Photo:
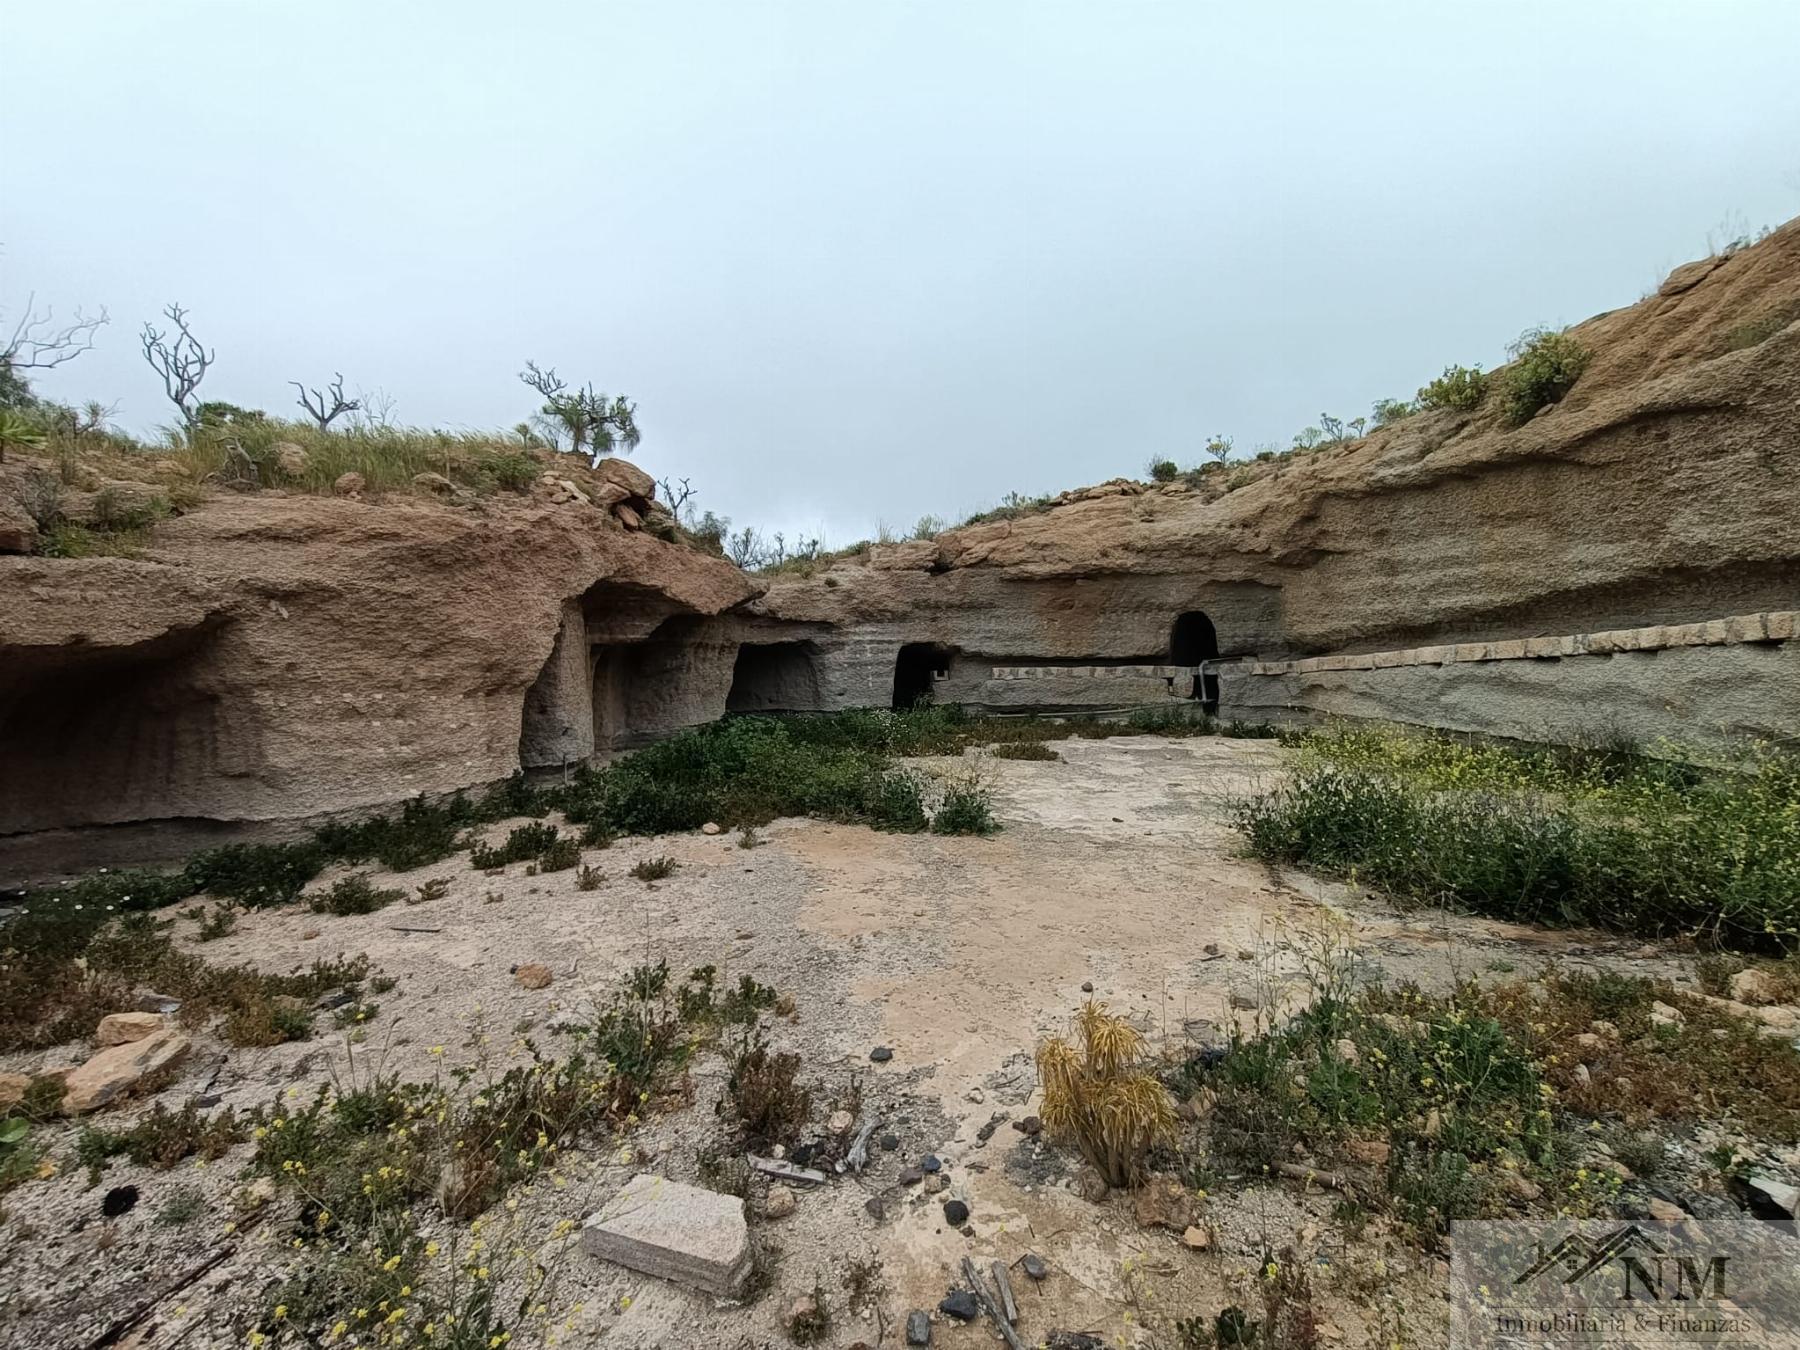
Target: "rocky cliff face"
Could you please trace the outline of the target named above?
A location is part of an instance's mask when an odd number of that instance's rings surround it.
[[[216,496],[193,513],[157,526],[141,558],[0,558],[0,855],[0,875],[30,869],[18,859],[54,857],[59,840],[114,853],[172,853],[204,834],[353,811],[505,777],[546,733],[526,705],[573,613],[601,624],[622,613],[656,627],[717,614],[755,594],[759,587],[727,562],[625,527],[601,505],[574,500],[552,484],[532,499],[503,494],[463,509],[407,496],[376,502],[291,495]],[[677,668],[662,698],[670,725],[717,715],[706,703],[681,704]],[[583,633],[568,636],[578,664],[587,660]],[[108,827],[113,842],[102,844],[92,827]],[[556,762],[555,746],[534,760]]]
[[[1493,396],[1472,413],[1425,411],[1355,442],[1208,475],[1200,489],[1119,482],[1066,495],[1049,511],[953,530],[932,541],[880,546],[805,578],[778,580],[752,610],[776,630],[825,633],[826,701],[881,701],[903,644],[934,644],[975,664],[1167,660],[1175,617],[1198,610],[1212,620],[1219,655],[1284,656],[1678,623],[1789,607],[1800,586],[1800,221],[1753,247],[1678,269],[1655,295],[1573,329],[1593,358],[1570,394],[1520,427],[1505,424]]]

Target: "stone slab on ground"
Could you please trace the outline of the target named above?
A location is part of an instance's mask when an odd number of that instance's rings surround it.
[[[752,1257],[742,1199],[642,1173],[584,1222],[581,1243],[587,1253],[641,1272],[720,1296],[735,1294],[750,1272]]]
[[[188,1036],[174,1029],[164,1029],[141,1039],[101,1050],[68,1075],[62,1109],[67,1114],[77,1114],[104,1107],[133,1090],[144,1080],[176,1066],[192,1048]]]

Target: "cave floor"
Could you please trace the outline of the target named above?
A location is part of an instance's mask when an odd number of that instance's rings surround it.
[[[206,1037],[162,1100],[176,1106],[219,1066],[212,1092],[241,1109],[383,1068],[422,1078],[459,1064],[518,1062],[526,1036],[562,1053],[557,1027],[608,997],[631,966],[665,959],[676,975],[710,963],[727,986],[745,973],[794,997],[794,1015],[775,1019],[770,1040],[803,1056],[817,1122],[852,1093],[901,1141],[865,1171],[801,1193],[792,1217],[760,1218],[761,1182],[751,1189],[752,1230],[769,1249],[774,1287],[748,1306],[728,1306],[567,1250],[556,1264],[564,1298],[579,1301],[563,1343],[670,1347],[784,1344],[783,1314],[818,1282],[838,1315],[826,1345],[901,1344],[907,1311],[937,1307],[967,1254],[982,1268],[1035,1251],[1052,1269],[1041,1284],[1012,1273],[1028,1344],[1055,1328],[1095,1332],[1109,1344],[1179,1345],[1172,1322],[1237,1301],[1264,1248],[1293,1244],[1313,1262],[1323,1339],[1344,1344],[1441,1344],[1446,1316],[1438,1263],[1371,1224],[1352,1242],[1333,1218],[1336,1196],[1287,1184],[1244,1184],[1207,1200],[1210,1251],[1188,1250],[1175,1232],[1138,1226],[1129,1195],[1092,1203],[1070,1189],[1080,1159],[1011,1127],[1036,1108],[1033,1046],[1064,1028],[1087,992],[1136,1018],[1156,1051],[1174,1056],[1226,1038],[1243,1005],[1304,998],[1303,935],[1334,927],[1384,976],[1438,986],[1492,967],[1529,972],[1544,962],[1626,964],[1637,973],[1681,974],[1681,957],[1585,932],[1550,933],[1444,914],[1396,911],[1375,897],[1247,860],[1230,825],[1231,801],[1276,779],[1282,752],[1272,740],[1128,738],[1060,743],[1057,763],[982,759],[1004,829],[990,838],[895,835],[805,820],[777,821],[747,850],[733,833],[626,839],[584,858],[607,875],[597,890],[577,890],[576,873],[483,875],[462,855],[379,884],[449,883],[444,898],[347,918],[294,910],[250,912],[229,936],[193,948],[210,960],[282,971],[339,953],[365,953],[395,984],[353,1045],[323,1017],[313,1041],[229,1052]],[[120,1306],[153,1305],[126,1343],[144,1348],[241,1344],[224,1330],[281,1263],[281,1242],[225,1229],[247,1148],[203,1168],[162,1173],[116,1160],[104,1184],[138,1184],[148,1202],[106,1226],[77,1166],[12,1193],[0,1248],[11,1307],[0,1301],[0,1339],[43,1347],[86,1345]],[[695,1183],[700,1152],[720,1145],[724,1061],[710,1051],[693,1061],[683,1101],[662,1104],[611,1150],[565,1157],[559,1178],[508,1218],[543,1243],[557,1218],[581,1219],[641,1169]],[[865,1316],[846,1311],[840,1285],[849,1259],[879,1259],[885,1289]],[[178,1180],[205,1194],[207,1216],[180,1228],[157,1225],[155,1197]],[[943,1159],[949,1189],[933,1195],[896,1177],[927,1153]],[[933,1345],[995,1344],[989,1328],[937,1322]],[[666,853],[680,864],[669,879],[647,884],[627,875],[635,861]],[[510,972],[531,961],[554,971],[548,989],[522,989]],[[972,1237],[946,1223],[941,1204],[954,1196],[970,1206]],[[175,1294],[176,1277],[222,1251],[220,1264]]]

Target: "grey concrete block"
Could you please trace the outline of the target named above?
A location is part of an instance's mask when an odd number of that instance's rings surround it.
[[[751,1270],[752,1256],[742,1199],[644,1174],[637,1176],[584,1223],[580,1245],[587,1254],[718,1296],[736,1294]]]

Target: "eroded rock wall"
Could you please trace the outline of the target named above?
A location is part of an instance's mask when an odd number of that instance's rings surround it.
[[[0,876],[21,874],[68,856],[174,855],[198,839],[355,812],[503,778],[520,767],[578,759],[593,751],[592,650],[609,642],[639,646],[625,723],[655,731],[721,715],[735,650],[683,651],[703,621],[751,598],[759,586],[723,560],[622,527],[601,506],[512,499],[463,510],[403,496],[377,502],[266,494],[218,497],[193,514],[159,525],[143,559],[0,559]]]
[[[934,540],[875,547],[804,578],[779,578],[749,611],[777,632],[796,621],[826,626],[826,706],[884,703],[904,644],[933,643],[950,650],[950,695],[990,680],[994,669],[1036,663],[1075,667],[1169,660],[1177,616],[1201,611],[1213,622],[1218,657],[1281,658],[1694,622],[1792,607],[1800,578],[1800,221],[1747,250],[1677,270],[1656,295],[1573,329],[1593,359],[1570,393],[1521,426],[1508,424],[1494,395],[1473,412],[1424,411],[1356,442],[1204,475],[1198,487],[1117,482],[1066,495],[1048,510],[952,530]],[[1415,720],[1429,720],[1436,694],[1421,689]],[[1096,681],[1084,693],[1097,706],[1112,693]],[[1073,705],[1084,691],[1067,688],[1056,701]],[[1800,712],[1771,704],[1773,721]]]

